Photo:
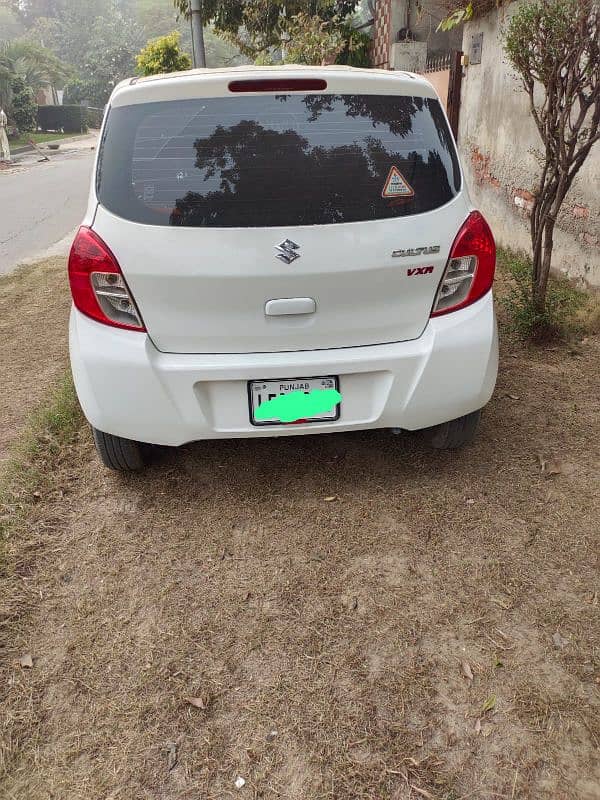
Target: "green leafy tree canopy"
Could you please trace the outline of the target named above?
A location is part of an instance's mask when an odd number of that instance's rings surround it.
[[[273,48],[279,48],[292,18],[302,14],[325,21],[339,20],[340,24],[354,11],[358,4],[358,0],[243,0],[204,0],[202,6],[204,24],[212,22],[217,33],[234,42],[243,53],[253,58]],[[179,13],[187,18],[189,14],[189,0],[172,0]]]
[[[192,65],[190,55],[181,51],[180,46],[180,33],[176,30],[169,34],[149,41],[137,56],[136,61],[139,74],[145,76],[182,71],[190,69]]]

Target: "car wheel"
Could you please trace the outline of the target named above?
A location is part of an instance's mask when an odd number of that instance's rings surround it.
[[[94,441],[99,456],[103,464],[109,469],[122,472],[131,472],[143,469],[145,462],[141,443],[125,438],[102,432],[92,427]]]
[[[458,418],[424,430],[423,433],[429,444],[436,449],[458,449],[472,442],[475,437],[479,424],[482,412],[479,410]]]

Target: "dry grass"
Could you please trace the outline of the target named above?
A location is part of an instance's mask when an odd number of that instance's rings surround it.
[[[503,354],[499,384],[476,445],[460,453],[431,453],[415,439],[376,432],[271,440],[208,442],[163,452],[147,475],[121,479],[101,470],[85,429],[48,457],[38,492],[23,497],[27,523],[7,540],[11,568],[0,591],[22,601],[27,614],[11,618],[0,678],[4,703],[0,795],[17,800],[251,798],[402,800],[433,797],[439,800],[515,798],[598,800],[600,793],[599,465],[598,406],[600,339],[591,337],[576,348],[529,349],[513,342]],[[537,456],[560,462],[561,474],[546,476]],[[16,661],[25,651],[33,654],[34,668],[22,670]],[[200,698],[203,709],[188,704],[188,697]],[[465,677],[462,661],[469,664],[474,680]],[[238,791],[233,783],[240,775],[247,783]]]
[[[67,363],[66,330],[70,300],[64,258],[53,258],[20,269],[11,275],[0,277],[0,374],[2,378],[2,390],[0,394],[0,467],[8,455],[10,446],[17,438],[31,409],[40,402],[49,388],[64,371]]]

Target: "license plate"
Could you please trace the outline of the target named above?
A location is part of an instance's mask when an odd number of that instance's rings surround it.
[[[276,417],[264,419],[256,419],[256,412],[261,405],[280,396],[300,391],[307,394],[315,390],[321,390],[334,389],[339,391],[339,380],[337,376],[325,376],[321,377],[252,381],[248,383],[250,418],[251,424],[256,426],[290,424],[298,424],[337,420],[340,416],[340,402],[331,410],[313,416],[299,419],[292,422],[282,422],[280,418]]]

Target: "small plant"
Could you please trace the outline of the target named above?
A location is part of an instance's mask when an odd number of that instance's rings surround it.
[[[145,76],[189,70],[192,65],[190,56],[186,53],[182,52],[179,45],[180,35],[179,31],[175,31],[165,36],[150,40],[137,56],[136,61],[139,74]]]
[[[532,267],[531,258],[506,251],[499,251],[498,256],[499,267],[507,272],[512,280],[507,294],[502,301],[510,316],[511,326],[522,338],[540,341],[556,338],[567,338],[582,332],[583,324],[579,323],[578,316],[589,303],[589,299],[585,293],[574,288],[566,278],[551,278],[548,284],[546,302],[543,309],[538,309],[533,301],[531,290],[531,279]]]

